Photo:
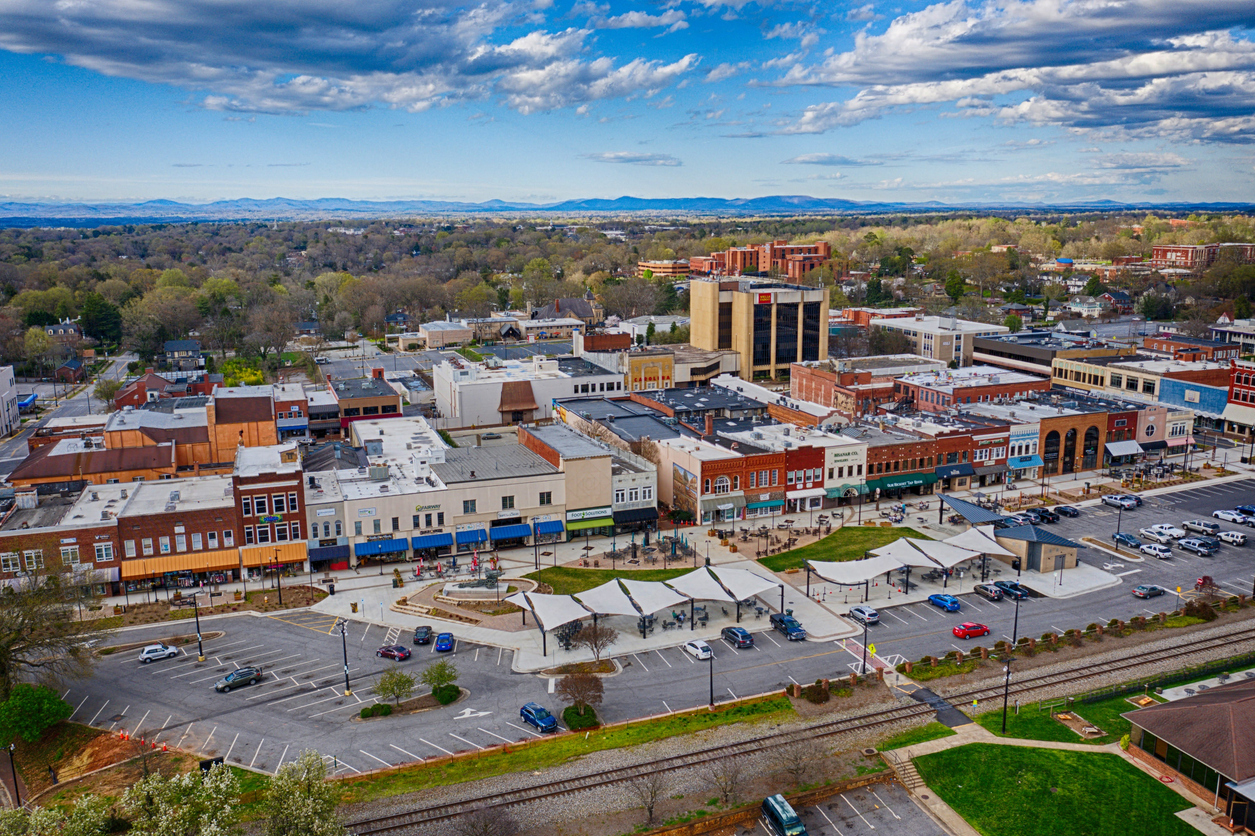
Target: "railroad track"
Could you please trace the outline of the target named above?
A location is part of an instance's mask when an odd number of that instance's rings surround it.
[[[932,715],[935,710],[925,703],[903,705],[888,709],[831,721],[784,733],[775,734],[571,778],[378,817],[359,820],[347,825],[348,830],[358,836],[387,833],[451,819],[482,807],[511,806],[538,801],[572,792],[586,791],[631,780],[656,771],[686,769],[719,760],[771,750],[803,741],[834,736]],[[1095,662],[1062,672],[1015,677],[1009,693],[1019,696],[1044,688],[1079,682],[1095,675],[1104,675],[1224,647],[1238,641],[1255,638],[1255,624],[1247,628],[1220,635],[1183,642],[1167,649],[1145,651],[1114,662]],[[1003,693],[1002,685],[992,685],[946,696],[951,704],[964,705],[975,699],[990,699]]]

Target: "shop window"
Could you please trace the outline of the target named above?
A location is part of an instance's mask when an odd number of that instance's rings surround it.
[[[75,546],[60,547],[61,564],[64,566],[77,566],[80,562],[79,548],[76,544]]]
[[[169,536],[163,536],[159,538],[159,549],[161,554],[169,554],[171,551],[171,544]]]
[[[95,545],[94,549],[95,553],[95,559],[97,563],[112,562],[114,558],[113,543],[100,543]],[[133,541],[132,543],[132,551],[133,549]]]
[[[154,541],[150,538],[144,538],[141,543],[143,556],[152,556],[154,553]]]
[[[229,529],[222,532],[223,545],[226,547],[230,547],[234,545],[234,531]]]

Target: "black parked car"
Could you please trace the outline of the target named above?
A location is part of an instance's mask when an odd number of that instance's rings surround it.
[[[217,682],[214,687],[216,691],[225,693],[236,687],[255,684],[263,678],[260,668],[251,667],[242,667],[229,673]]]
[[[1079,510],[1071,506],[1064,505],[1062,506],[1056,506],[1054,510],[1061,515],[1074,518],[1079,516]]]
[[[1060,515],[1054,510],[1047,508],[1035,509],[1037,515],[1048,523],[1057,523],[1060,519]]]
[[[994,586],[1003,591],[1005,596],[1012,599],[1026,599],[1030,596],[1027,591],[1015,581],[1010,581],[1000,580],[994,582]]]
[[[773,613],[770,617],[771,626],[778,632],[782,634],[790,641],[799,640],[805,640],[807,634],[800,624],[792,615],[788,614]]]
[[[413,644],[428,644],[432,641],[434,634],[432,626],[423,625],[416,628],[413,638]]]

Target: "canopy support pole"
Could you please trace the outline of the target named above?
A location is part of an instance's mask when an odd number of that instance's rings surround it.
[[[811,576],[811,568],[808,562],[806,565],[806,594],[809,599],[811,592],[810,588]]]

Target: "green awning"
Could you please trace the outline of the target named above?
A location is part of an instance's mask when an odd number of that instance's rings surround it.
[[[860,495],[868,493],[868,486],[859,482],[858,484],[845,484],[827,489],[827,497],[830,499],[837,499],[845,497],[849,495]]]
[[[614,522],[612,517],[587,520],[571,521],[567,522],[566,529],[570,531],[613,526]]]
[[[785,501],[781,500],[770,500],[772,501],[750,502],[745,506],[747,510],[751,510],[767,508],[776,508],[783,507]]]
[[[892,490],[934,484],[939,480],[935,473],[910,473],[891,475],[868,481],[867,486],[869,490],[879,489],[883,490]]]

